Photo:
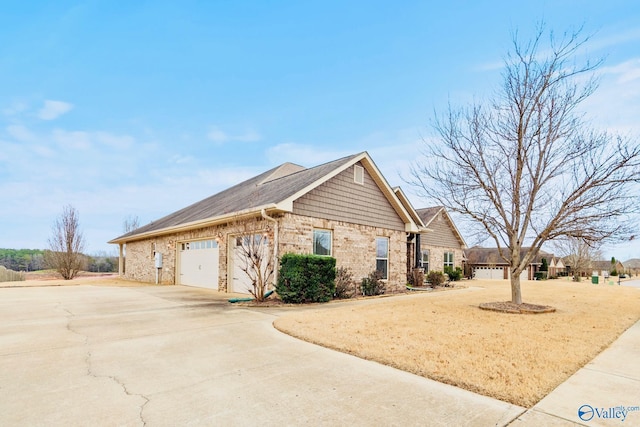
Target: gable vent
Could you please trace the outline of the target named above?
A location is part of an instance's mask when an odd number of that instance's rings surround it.
[[[364,184],[364,169],[363,167],[358,165],[354,165],[354,179],[355,183],[362,184]]]

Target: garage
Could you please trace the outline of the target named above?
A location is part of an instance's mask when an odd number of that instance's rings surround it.
[[[261,268],[263,277],[267,277],[268,259],[269,253],[268,238],[259,234],[239,237],[234,238],[233,259],[233,271],[232,292],[249,294],[253,287],[253,281],[247,273],[247,270],[251,271],[255,271],[256,265]],[[255,258],[253,264],[250,258]]]
[[[505,272],[504,270],[508,267],[489,267],[480,266],[474,267],[473,274],[474,279],[505,280]],[[520,280],[523,281],[529,280],[528,273],[528,269],[525,269],[520,275]],[[507,278],[510,276],[507,270]]]
[[[473,276],[476,279],[500,280],[504,279],[504,271],[502,267],[474,267]]]
[[[183,285],[199,287],[218,290],[219,254],[218,243],[214,240],[200,240],[194,241],[180,242],[179,247],[179,284]]]

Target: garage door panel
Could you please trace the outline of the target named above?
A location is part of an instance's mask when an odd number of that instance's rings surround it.
[[[219,262],[219,249],[216,240],[208,240],[204,241],[193,241],[180,243],[180,284],[190,286],[200,287],[218,290]]]

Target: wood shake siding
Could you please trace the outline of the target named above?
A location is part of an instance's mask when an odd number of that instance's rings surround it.
[[[443,214],[439,214],[428,226],[429,229],[434,230],[427,233],[421,234],[421,241],[423,246],[432,246],[454,248],[461,248],[461,243],[455,235],[450,225]]]
[[[295,214],[332,220],[396,230],[405,230],[405,224],[366,170],[364,168],[364,184],[359,184],[354,181],[354,167],[352,166],[311,191],[295,201],[292,208]]]

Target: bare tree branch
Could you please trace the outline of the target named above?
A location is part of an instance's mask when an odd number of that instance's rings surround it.
[[[52,228],[52,235],[48,240],[49,246],[49,250],[44,252],[45,261],[49,267],[54,269],[66,280],[70,280],[74,278],[83,267],[86,261],[85,256],[81,253],[84,249],[84,238],[80,229],[79,216],[77,211],[72,205],[65,205],[61,216],[56,219]]]
[[[514,34],[512,51],[506,56],[501,90],[486,102],[459,109],[450,106],[444,116],[436,116],[434,126],[439,137],[437,141],[425,141],[422,161],[413,165],[409,183],[417,187],[422,195],[472,220],[494,241],[510,267],[513,303],[522,303],[519,275],[529,265],[545,242],[567,236],[578,238],[592,245],[605,240],[625,238],[629,232],[631,215],[636,213],[639,192],[637,186],[640,181],[640,147],[637,141],[590,129],[579,111],[579,105],[597,89],[597,81],[592,74],[603,61],[576,64],[575,57],[589,38],[581,36],[581,29],[557,38],[549,31],[549,49],[542,54],[543,37],[547,34],[542,25],[533,40],[522,44]]]

